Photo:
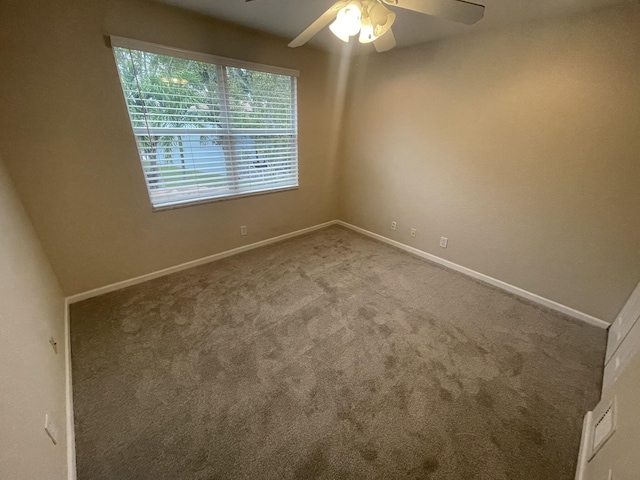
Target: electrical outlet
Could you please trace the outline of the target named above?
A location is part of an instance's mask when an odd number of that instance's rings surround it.
[[[415,238],[417,234],[417,230],[414,228],[412,228],[410,234],[411,237]]]
[[[58,442],[58,428],[53,422],[50,414],[45,414],[45,430],[47,434],[56,446]]]
[[[240,229],[240,234],[243,236],[247,235],[247,226],[241,226]]]
[[[441,237],[439,244],[439,246],[443,248],[447,248],[448,240],[448,238],[446,237]]]
[[[392,221],[391,224],[391,228],[392,230],[396,230],[397,226],[397,222],[396,221]]]

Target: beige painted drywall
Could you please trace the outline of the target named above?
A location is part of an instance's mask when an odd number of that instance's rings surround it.
[[[515,27],[509,30],[449,40],[432,45],[359,58],[351,71],[351,89],[345,93],[345,60],[310,49],[287,49],[286,40],[261,34],[146,0],[33,1],[5,3],[0,20],[0,60],[4,66],[0,91],[0,151],[66,294],[78,293],[336,218],[390,237],[598,317],[611,320],[640,278],[639,137],[640,115],[638,6],[605,10],[583,17]],[[300,69],[299,94],[300,152],[300,190],[155,213],[151,212],[110,49],[105,44],[106,33],[230,57]],[[446,250],[436,247],[440,235],[451,239]],[[239,236],[239,225],[249,225],[249,236]],[[341,126],[343,105],[347,104],[346,129]],[[391,219],[400,222],[398,231],[388,229]],[[419,229],[416,240],[409,237],[410,227]]]
[[[339,59],[314,49],[288,49],[286,40],[260,34],[162,4],[144,0],[39,0],[5,3],[0,20],[0,60],[3,66],[0,92],[0,151],[66,294],[74,294],[334,219],[337,215],[335,181],[337,130],[333,128]],[[104,35],[117,35],[212,54],[301,70],[299,84],[299,158],[300,186],[298,190],[152,213],[111,50],[106,46]],[[241,225],[248,225],[249,234],[244,238],[239,235]]]
[[[357,59],[351,72],[341,180],[341,218],[348,222],[415,247],[611,322],[640,278],[640,5],[603,10],[589,15],[520,26],[498,32],[464,37],[425,46]],[[441,235],[450,239],[447,250],[437,246]],[[417,228],[417,238],[409,236],[411,227]],[[395,232],[390,229],[391,220],[399,223]]]
[[[35,233],[0,159],[0,429],[0,479],[63,480],[66,476],[65,355],[64,316],[64,297]],[[46,434],[44,428],[45,416],[49,412],[59,430],[58,445],[54,445]],[[53,336],[58,342],[58,354],[54,352],[48,341]]]

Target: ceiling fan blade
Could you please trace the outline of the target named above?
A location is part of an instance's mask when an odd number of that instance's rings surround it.
[[[373,41],[374,46],[377,52],[382,53],[380,52],[385,52],[395,47],[396,45],[396,40],[392,30],[390,28],[385,34]]]
[[[383,0],[386,4],[413,11],[434,16],[443,17],[455,21],[470,25],[475,23],[484,17],[484,6],[479,4],[468,2],[461,0]]]
[[[347,5],[348,1],[340,1],[336,3],[326,11],[308,27],[297,37],[288,44],[289,47],[294,48],[303,45],[333,20],[337,15],[338,11]]]

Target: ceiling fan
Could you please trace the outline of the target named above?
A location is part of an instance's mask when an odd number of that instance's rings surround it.
[[[351,37],[359,34],[359,43],[373,43],[377,52],[383,52],[391,49],[396,46],[396,41],[392,31],[391,26],[395,20],[396,14],[385,6],[388,5],[424,14],[442,17],[469,25],[475,23],[484,17],[484,6],[462,0],[340,0],[334,4],[297,37],[289,43],[289,47],[295,48],[304,44],[330,23],[330,29],[341,41],[348,42]]]

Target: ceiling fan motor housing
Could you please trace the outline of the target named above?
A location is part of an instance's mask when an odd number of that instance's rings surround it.
[[[350,37],[360,33],[359,38],[360,43],[368,43],[373,42],[376,51],[383,52],[395,47],[396,43],[391,27],[395,20],[397,14],[387,9],[386,5],[424,14],[438,16],[470,25],[482,19],[484,12],[484,6],[465,0],[339,0],[326,11],[288,45],[293,48],[301,46],[328,25],[332,32],[342,41],[349,42]]]

